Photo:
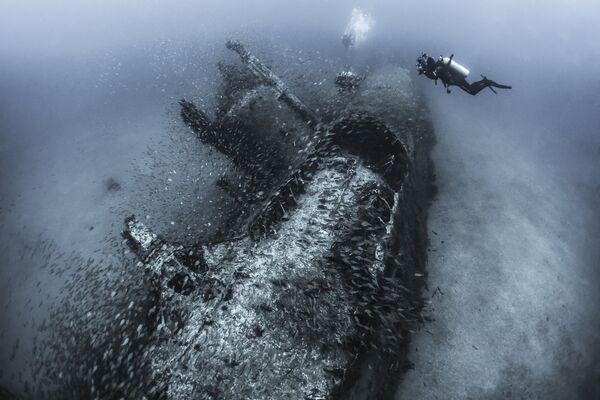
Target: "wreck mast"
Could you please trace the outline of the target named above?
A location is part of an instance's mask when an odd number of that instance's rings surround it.
[[[227,48],[235,52],[240,56],[241,60],[258,79],[263,83],[273,88],[278,94],[278,98],[287,104],[313,129],[320,123],[319,119],[314,112],[301,101],[297,96],[293,94],[281,79],[275,74],[255,56],[245,49],[244,45],[237,41],[229,40],[226,44]]]

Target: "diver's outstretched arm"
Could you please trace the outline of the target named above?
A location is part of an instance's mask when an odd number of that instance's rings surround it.
[[[482,75],[482,80],[474,82],[469,84],[466,80],[463,84],[459,85],[460,88],[466,92],[474,96],[484,89],[489,87],[495,94],[496,92],[493,88],[506,89],[512,89],[512,86],[507,85],[499,84],[494,81],[488,79]]]

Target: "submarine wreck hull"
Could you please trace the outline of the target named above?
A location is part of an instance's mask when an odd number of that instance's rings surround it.
[[[229,158],[237,168],[218,183],[239,205],[225,217],[225,227],[213,240],[191,247],[168,243],[133,216],[125,221],[124,237],[139,258],[138,269],[152,290],[150,313],[144,316],[145,343],[135,356],[137,364],[146,366],[142,386],[149,399],[368,399],[391,398],[396,379],[408,365],[405,347],[421,309],[420,289],[425,279],[426,212],[431,191],[431,167],[428,154],[433,141],[427,114],[412,91],[407,72],[398,68],[375,71],[351,91],[334,91],[328,106],[319,115],[292,93],[279,78],[236,41],[227,46],[240,55],[244,67],[220,66],[224,79],[219,96],[222,100],[214,120],[187,100],[181,101],[183,120],[203,143],[215,148]],[[244,80],[230,71],[243,71]]]

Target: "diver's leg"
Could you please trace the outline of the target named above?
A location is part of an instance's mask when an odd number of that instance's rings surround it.
[[[472,84],[470,84],[466,81],[457,86],[460,88],[464,91],[474,96],[486,87],[485,85],[480,85],[481,81],[475,82]]]
[[[496,91],[492,88],[511,89],[513,87],[506,85],[502,85],[490,80],[483,76],[483,79],[472,83],[464,82],[459,87],[466,92],[474,96],[484,89],[489,87],[496,95]]]
[[[494,87],[502,89],[512,89],[512,87],[513,86],[500,84],[494,81],[487,79],[487,77],[481,74],[482,80],[487,81],[490,87]]]
[[[484,89],[491,86],[489,80],[485,79],[478,81],[469,84],[470,91],[468,92],[472,95],[476,95],[477,94]]]

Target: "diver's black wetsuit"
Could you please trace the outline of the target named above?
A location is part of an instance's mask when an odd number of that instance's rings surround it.
[[[350,33],[345,33],[342,37],[342,45],[343,43],[344,47],[349,48],[353,46],[355,41],[354,38],[354,36]]]
[[[448,93],[450,93],[449,86],[457,86],[466,92],[474,96],[484,89],[489,88],[495,93],[494,88],[507,89],[512,89],[511,86],[499,84],[497,82],[487,79],[483,74],[481,80],[472,83],[466,82],[466,77],[456,72],[449,67],[453,54],[448,63],[444,62],[441,58],[437,61],[428,55],[423,53],[417,61],[417,66],[419,74],[423,74],[430,79],[434,80],[437,85],[437,79],[441,80]]]

